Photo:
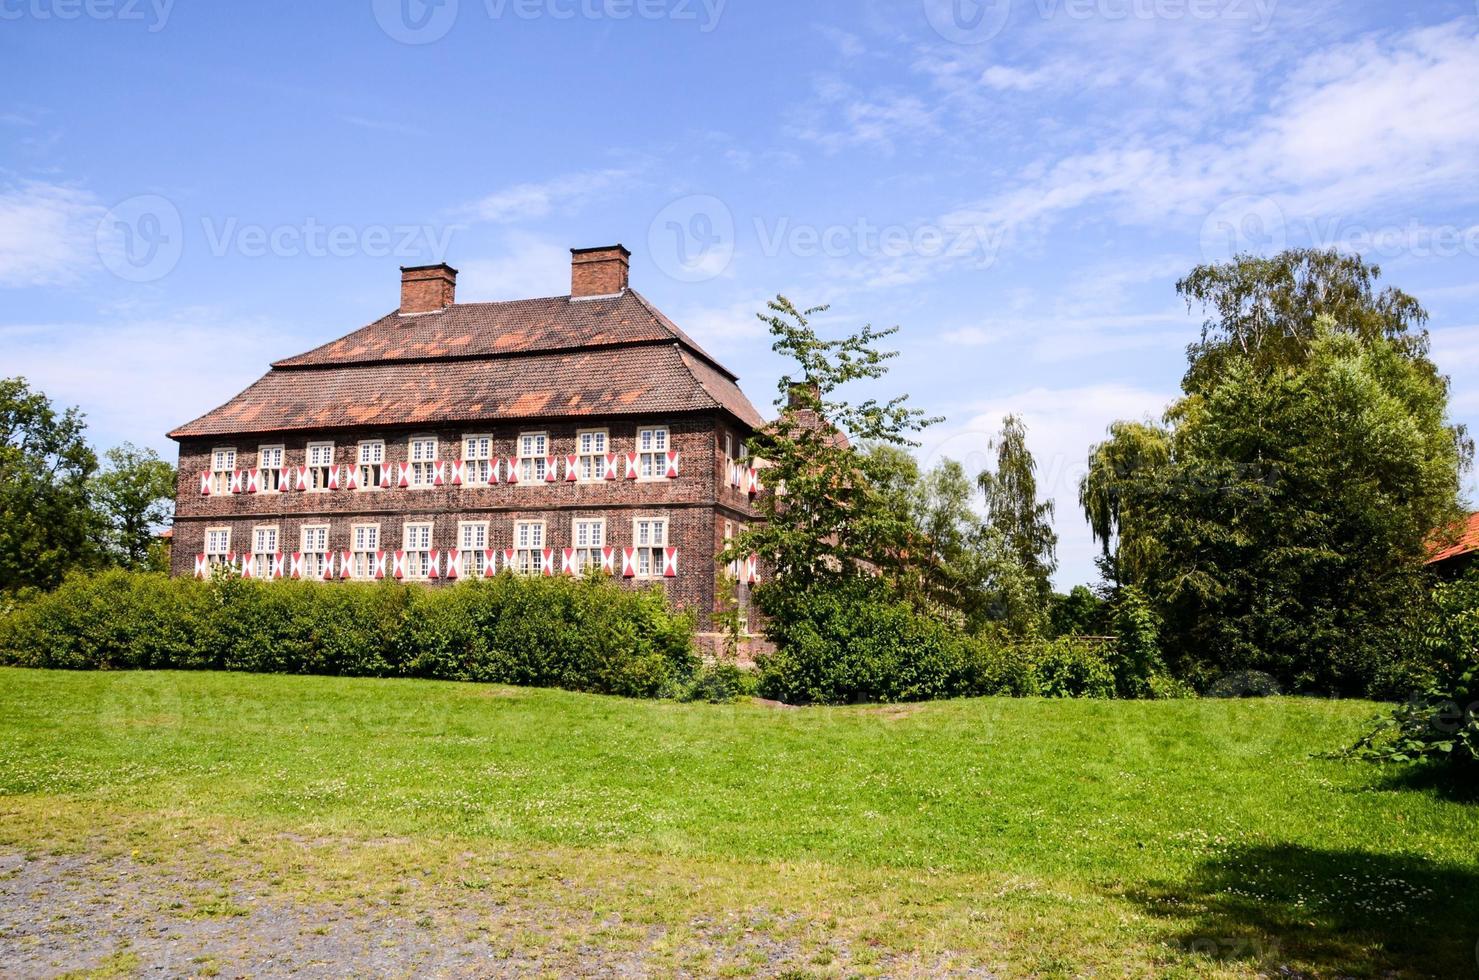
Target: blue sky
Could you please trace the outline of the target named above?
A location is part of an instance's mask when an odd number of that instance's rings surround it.
[[[821,329],[900,325],[894,370],[877,394],[909,391],[918,407],[948,420],[928,433],[920,457],[954,456],[976,472],[1005,411],[1025,415],[1044,486],[1057,500],[1062,585],[1093,579],[1091,543],[1074,495],[1087,450],[1113,418],[1156,416],[1173,396],[1200,318],[1178,303],[1173,284],[1194,264],[1241,249],[1316,244],[1360,249],[1429,308],[1437,362],[1454,378],[1454,419],[1479,423],[1479,12],[1474,1],[1393,3],[1272,0],[916,0],[840,3],[715,0],[360,0],[334,4],[168,0],[0,0],[0,374],[23,374],[56,399],[83,407],[100,447],[128,440],[174,455],[165,431],[225,400],[279,358],[343,334],[398,305],[398,265],[447,260],[459,268],[462,301],[567,293],[569,248],[623,242],[633,250],[633,283],[733,369],[766,412],[781,369],[754,314],[778,291],[803,304],[832,304]]]

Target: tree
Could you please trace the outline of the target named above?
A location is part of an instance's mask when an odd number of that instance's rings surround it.
[[[1103,635],[1107,629],[1103,622],[1104,612],[1104,602],[1086,585],[1076,585],[1065,595],[1054,595],[1049,614],[1051,632],[1054,637]]]
[[[882,454],[859,452],[853,444],[912,446],[910,435],[937,421],[906,405],[907,395],[882,403],[871,399],[854,405],[837,397],[838,389],[854,381],[881,379],[896,352],[879,351],[876,344],[896,332],[897,328],[878,331],[869,326],[838,340],[824,340],[812,329],[810,319],[827,307],[799,310],[785,297],[777,297],[759,317],[769,325],[774,351],[795,361],[795,370],[779,380],[781,417],[751,437],[750,452],[767,463],[762,475],[772,492],[759,498],[763,520],[736,537],[719,560],[726,562],[750,554],[762,556],[788,590],[800,590],[817,583],[878,574],[894,584],[905,574],[915,542],[910,521],[890,497],[888,487],[897,481],[897,460]],[[765,588],[759,597],[763,609]]]
[[[989,525],[1004,538],[1033,583],[1039,607],[1046,611],[1052,596],[1051,577],[1057,566],[1056,555],[1057,536],[1052,526],[1055,504],[1050,500],[1039,502],[1037,498],[1036,463],[1026,444],[1026,426],[1018,415],[1006,415],[1002,431],[995,443],[998,455],[996,472],[983,471],[978,478],[978,485],[984,493]]]
[[[1422,308],[1397,290],[1373,291],[1380,269],[1333,253],[1294,251],[1269,259],[1239,258],[1229,265],[1195,269],[1180,288],[1217,312],[1191,353],[1182,398],[1167,410],[1163,426],[1117,422],[1108,441],[1094,448],[1080,497],[1094,534],[1105,545],[1107,572],[1118,587],[1138,586],[1163,624],[1164,653],[1179,675],[1203,683],[1231,670],[1264,670],[1292,690],[1394,694],[1415,681],[1400,668],[1424,587],[1420,569],[1431,529],[1448,525],[1458,514],[1459,475],[1473,454],[1463,430],[1447,422],[1447,383],[1428,358]]]
[[[157,566],[157,529],[168,522],[172,514],[176,483],[175,469],[150,449],[142,449],[126,443],[105,453],[106,468],[91,480],[92,501],[99,518],[100,543],[103,554],[122,567],[138,570]]]
[[[71,407],[60,414],[44,394],[30,388],[23,378],[0,379],[0,591],[8,592],[27,587],[49,588],[58,584],[68,568],[92,563],[95,518],[88,505],[88,479],[97,467],[96,456],[83,439],[85,424],[79,410]]]

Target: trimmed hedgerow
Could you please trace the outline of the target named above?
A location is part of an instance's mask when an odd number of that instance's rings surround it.
[[[230,577],[201,583],[151,574],[112,571],[71,577],[53,592],[37,596],[0,619],[0,663],[15,666],[73,669],[207,669],[269,673],[422,678],[494,682],[640,697],[680,694],[697,669],[691,618],[671,610],[660,590],[632,591],[607,580],[539,579],[505,576],[436,590],[390,583],[323,586],[315,583],[247,581]]]

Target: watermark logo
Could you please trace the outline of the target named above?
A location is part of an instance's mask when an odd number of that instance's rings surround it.
[[[725,273],[732,262],[735,252],[735,222],[732,212],[722,200],[711,195],[689,195],[674,201],[661,210],[650,225],[648,239],[649,251],[658,267],[668,276],[680,282],[693,283],[709,281]]]
[[[1246,195],[1230,199],[1213,210],[1203,222],[1200,237],[1202,256],[1209,262],[1221,260],[1243,253],[1268,254],[1281,251],[1287,243],[1287,222],[1280,206],[1269,197]]]
[[[924,0],[925,13],[930,25],[940,37],[953,43],[967,45],[984,44],[999,35],[1006,25],[1011,13],[1011,0]]]
[[[156,33],[165,29],[176,0],[0,0],[0,21],[73,21],[81,19],[138,23],[146,24],[149,33]]]
[[[459,0],[372,0],[374,15],[382,31],[393,40],[410,45],[422,45],[436,42],[448,34],[457,21],[459,9]]]
[[[179,211],[171,201],[158,195],[139,195],[120,202],[103,217],[96,230],[96,247],[103,265],[116,276],[129,282],[144,283],[157,281],[172,272],[182,258],[184,242],[183,222]]]

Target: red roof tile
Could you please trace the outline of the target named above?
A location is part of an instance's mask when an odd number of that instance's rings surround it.
[[[1430,546],[1430,555],[1425,564],[1433,564],[1479,550],[1479,511],[1469,515],[1465,521],[1445,534],[1436,535]]]

